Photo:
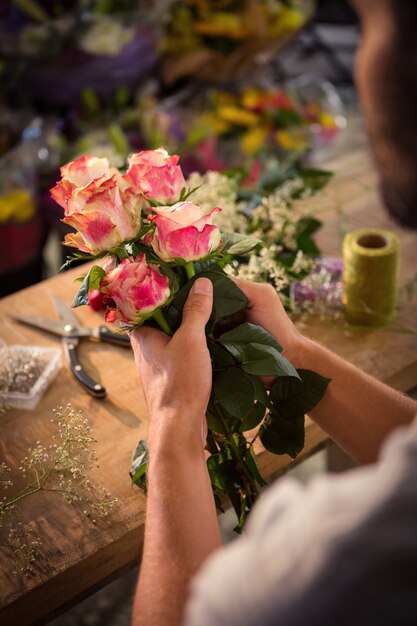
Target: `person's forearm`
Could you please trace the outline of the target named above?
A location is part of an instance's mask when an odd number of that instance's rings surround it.
[[[417,402],[385,385],[342,359],[322,346],[308,339],[304,339],[298,354],[291,357],[297,368],[312,369],[331,380],[324,397],[310,415],[319,426],[329,434],[332,439],[354,458],[362,463],[371,462],[377,459],[381,445],[389,433],[399,425],[410,423],[417,413]]]
[[[202,445],[190,446],[179,437],[170,440],[166,432],[163,439],[151,448],[148,476],[148,490],[143,557],[133,613],[132,626],[177,626],[181,624],[190,580],[207,556],[221,544],[215,506]]]

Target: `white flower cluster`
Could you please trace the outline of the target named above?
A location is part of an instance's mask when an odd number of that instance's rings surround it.
[[[209,171],[203,175],[197,172],[192,173],[187,181],[187,187],[193,189],[198,187],[192,196],[193,202],[202,207],[204,211],[209,211],[216,206],[220,206],[223,210],[216,215],[213,221],[222,232],[229,232],[246,233],[248,226],[248,219],[242,214],[243,204],[237,202],[237,197],[238,185],[236,180],[216,171]]]
[[[280,190],[264,198],[261,204],[253,211],[253,225],[255,229],[254,235],[268,242],[278,243],[287,249],[295,252],[298,246],[296,241],[297,225],[300,219],[308,215],[311,212],[291,200],[293,189],[292,185],[299,185],[300,179],[294,179],[286,182]]]
[[[226,271],[243,279],[271,283],[281,294],[299,274],[303,274],[311,270],[312,262],[298,249],[297,236],[297,227],[299,220],[310,215],[310,210],[303,207],[294,197],[303,198],[313,195],[301,177],[290,179],[283,184],[279,190],[265,197],[249,216],[244,214],[245,205],[237,201],[238,184],[236,180],[215,171],[209,171],[204,176],[195,172],[187,179],[187,187],[192,189],[199,187],[193,194],[193,200],[208,212],[215,206],[221,206],[222,212],[216,216],[215,221],[221,231],[249,234],[262,240],[268,245],[251,254],[247,263],[239,264],[235,261]],[[280,261],[280,256],[285,252],[296,253],[295,259],[290,267]],[[291,306],[288,298],[285,305]]]
[[[271,246],[262,248],[258,254],[251,255],[247,264],[241,264],[236,268],[238,277],[245,280],[249,280],[257,282],[269,282],[273,284],[277,291],[282,291],[290,283],[285,268],[276,261],[282,249],[280,246],[272,245]]]

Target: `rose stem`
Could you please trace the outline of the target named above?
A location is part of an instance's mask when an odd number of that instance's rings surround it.
[[[167,323],[165,319],[161,310],[162,309],[158,309],[158,310],[154,312],[152,316],[155,321],[157,322],[160,327],[167,335],[172,336],[172,332]]]
[[[185,268],[187,275],[188,278],[190,279],[194,277],[195,276],[195,272],[194,265],[192,261],[189,262],[185,264]]]
[[[225,432],[227,440],[230,446],[232,454],[235,457],[238,467],[242,473],[249,490],[246,490],[249,500],[252,500],[252,492],[255,494],[259,494],[259,490],[254,479],[252,477],[248,470],[244,459],[241,455],[239,449],[234,440],[233,434],[229,428],[227,421],[220,406],[216,403],[217,411]]]

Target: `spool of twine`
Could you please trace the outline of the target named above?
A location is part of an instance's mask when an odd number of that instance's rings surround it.
[[[351,324],[374,326],[385,326],[395,315],[397,296],[399,256],[399,240],[392,232],[382,229],[372,229],[364,228],[352,232],[346,235],[343,244],[344,272],[344,283],[342,300],[345,317]]]

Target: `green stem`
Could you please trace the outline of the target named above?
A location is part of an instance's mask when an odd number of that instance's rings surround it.
[[[120,262],[127,258],[128,258],[129,255],[124,247],[125,246],[118,247],[116,253],[118,257]]]
[[[119,124],[113,123],[108,127],[108,131],[112,142],[114,147],[119,154],[126,155],[129,153],[129,145],[125,134]]]
[[[196,275],[194,265],[192,261],[186,263],[185,268],[187,275],[188,278],[190,279],[194,277]]]
[[[152,316],[155,321],[157,322],[160,327],[167,335],[172,336],[172,332],[167,323],[165,319],[161,310],[162,309],[158,309],[158,310],[154,312]]]
[[[259,490],[253,478],[247,468],[244,459],[241,455],[238,447],[233,437],[233,434],[230,430],[226,420],[220,407],[217,405],[218,414],[223,426],[229,444],[233,455],[239,467],[243,473],[245,478],[248,482],[250,487],[249,492],[247,491],[248,498],[251,502],[252,498],[252,493],[259,493]]]

